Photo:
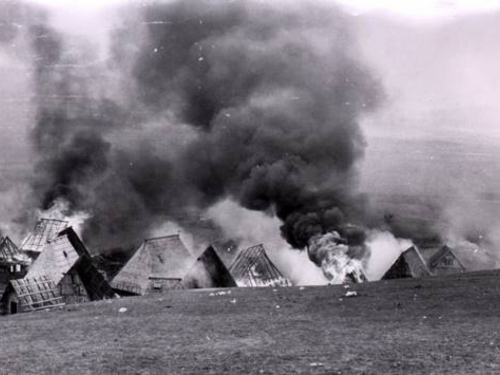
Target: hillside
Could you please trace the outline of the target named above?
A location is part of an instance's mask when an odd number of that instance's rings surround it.
[[[350,286],[267,289],[244,289],[181,291],[143,298],[131,298],[68,306],[61,310],[0,317],[1,346],[0,355],[0,374],[22,373],[26,374],[55,373],[75,374],[96,373],[144,374],[153,373],[181,374],[220,373],[290,374],[295,373],[434,373],[439,374],[500,373],[500,270],[439,278],[387,281]],[[357,291],[357,296],[345,297],[346,291]],[[126,312],[118,312],[125,306]]]

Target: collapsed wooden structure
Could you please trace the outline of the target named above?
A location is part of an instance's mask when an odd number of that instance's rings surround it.
[[[25,255],[21,253],[15,244],[11,241],[9,237],[4,237],[0,243],[0,295],[3,293],[10,280],[18,279],[24,277],[30,263],[30,259]]]
[[[13,314],[23,312],[29,312],[57,307],[64,305],[64,301],[55,283],[46,275],[33,278],[25,278],[17,280],[11,280],[8,285],[1,299],[1,312],[3,315],[8,314]]]
[[[21,251],[28,255],[34,259],[40,254],[46,244],[58,236],[60,232],[69,226],[69,222],[61,220],[41,218],[36,224],[34,230],[27,235],[20,247]]]
[[[92,255],[92,261],[94,265],[97,269],[104,277],[109,283],[118,273],[124,266],[125,262],[114,259],[110,256],[103,254]]]
[[[29,269],[26,278],[37,279],[41,277],[48,277],[56,286],[65,303],[77,303],[110,298],[114,296],[112,289],[103,276],[95,267],[92,262],[91,257],[81,240],[70,226],[62,231],[50,242],[46,244],[38,257]]]
[[[112,280],[111,285],[114,290],[120,294],[125,295],[145,295],[150,293],[161,292],[165,290],[182,288],[182,279],[194,260],[193,257],[184,244],[178,234],[148,239],[144,241],[131,258]]]
[[[237,285],[230,272],[226,267],[212,246],[209,246],[196,260],[195,262],[183,279],[181,284],[186,288],[190,289],[199,288],[215,288],[236,287]]]
[[[244,287],[281,286],[292,286],[291,282],[286,278],[282,274],[269,258],[263,245],[260,244],[246,249],[241,250],[230,266],[230,271],[238,286]]]

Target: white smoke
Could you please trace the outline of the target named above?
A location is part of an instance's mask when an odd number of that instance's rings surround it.
[[[37,219],[51,219],[58,220],[67,221],[69,224],[78,235],[81,236],[82,229],[85,223],[92,215],[82,211],[72,211],[71,214],[67,214],[70,212],[68,202],[63,199],[56,199],[50,207],[46,210],[37,210]]]
[[[280,236],[280,220],[262,212],[247,210],[231,200],[225,200],[213,206],[207,211],[206,216],[219,226],[226,237],[237,241],[239,248],[244,248],[263,243],[269,256],[283,274],[291,280],[294,285],[314,285],[339,284],[346,281],[346,277],[350,274],[359,281],[364,273],[369,281],[379,280],[401,253],[412,246],[412,241],[404,239],[397,239],[390,232],[375,230],[369,231],[365,245],[369,248],[368,257],[364,259],[354,259],[348,255],[348,245],[336,243],[340,236],[335,233],[331,233],[311,239],[309,252],[322,253],[323,258],[318,267],[309,258],[306,252],[292,249],[288,243]]]
[[[370,255],[366,262],[365,270],[367,279],[371,281],[379,280],[401,254],[413,245],[412,241],[407,239],[401,239],[394,237],[394,235],[387,231],[373,230],[369,232],[366,243],[370,251]]]
[[[282,273],[286,277],[290,279],[294,285],[324,285],[329,282],[324,276],[319,268],[312,263],[305,252],[292,249],[288,243],[280,236],[280,222],[278,218],[270,216],[258,211],[253,211],[243,208],[233,201],[229,200],[225,200],[209,208],[207,212],[206,216],[219,226],[226,237],[237,241],[239,248],[245,248],[259,244],[263,244],[269,257]]]

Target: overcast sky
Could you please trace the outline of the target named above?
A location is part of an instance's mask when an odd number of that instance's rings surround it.
[[[500,77],[498,40],[500,36],[500,1],[430,1],[432,0],[405,2],[394,0],[338,0],[339,4],[349,13],[363,57],[384,86],[387,98],[380,108],[363,120],[363,126],[368,142],[367,163],[376,163],[380,155],[371,151],[393,153],[392,148],[376,140],[381,138],[401,139],[454,140],[476,143],[495,142],[500,134],[500,107],[497,103],[500,96]],[[2,73],[0,89],[0,107],[2,115],[0,145],[3,149],[2,164],[10,163],[14,160],[25,160],[29,152],[25,147],[28,129],[32,126],[33,112],[29,100],[31,94],[29,69],[26,62],[16,58],[6,49],[0,51],[0,69]],[[102,54],[105,55],[107,34],[118,20],[110,8],[124,1],[74,0],[69,7],[66,0],[35,0],[51,8],[53,24],[67,33],[84,35],[100,45]]]
[[[500,35],[500,0],[431,0],[409,1],[387,0],[336,0],[351,15],[358,34],[358,41],[368,63],[380,77],[386,89],[388,99],[383,108],[367,121],[366,131],[369,136],[421,136],[436,136],[443,137],[469,135],[486,138],[499,135],[500,108],[497,104],[497,98],[500,93],[500,70],[498,66],[500,51],[497,46]],[[53,22],[67,32],[86,35],[99,42],[104,51],[106,47],[106,34],[116,21],[109,7],[128,1],[120,0],[71,0],[71,7],[66,0],[35,0],[53,9]]]
[[[499,9],[500,5],[497,0],[425,0],[406,2],[398,0],[377,0],[376,2],[372,0],[331,0],[355,11],[362,12],[368,12],[380,10],[402,15],[408,15],[414,17],[433,17],[452,14],[488,11],[495,9]],[[60,8],[65,7],[71,8],[78,7],[84,9],[95,9],[102,8],[104,3],[108,6],[126,2],[126,0],[74,0],[70,3],[66,0],[35,0],[36,3]]]

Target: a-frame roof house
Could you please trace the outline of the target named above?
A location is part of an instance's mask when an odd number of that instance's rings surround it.
[[[0,300],[1,315],[23,312],[29,312],[56,307],[64,305],[64,301],[55,283],[47,276],[42,276],[34,278],[25,278],[17,280],[11,280]]]
[[[430,276],[431,272],[428,267],[424,259],[416,246],[411,246],[399,256],[383,276],[382,279],[414,278]]]
[[[198,258],[185,276],[182,281],[183,286],[188,289],[201,288],[213,288],[236,287],[237,285],[232,276],[212,246],[209,246]]]
[[[267,255],[264,246],[260,244],[240,251],[230,266],[230,271],[238,286],[243,287],[282,286],[291,286],[291,282],[281,274],[281,273]]]
[[[91,257],[81,240],[70,226],[59,233],[57,237],[45,245],[41,253],[29,269],[26,278],[35,278],[43,276],[47,276],[59,287],[61,294],[67,303],[76,302],[83,302],[91,300],[97,300],[114,297],[114,293],[102,274],[96,269],[92,262]]]
[[[32,260],[26,255],[20,252],[16,245],[11,241],[9,237],[4,237],[0,243],[0,295],[3,293],[10,280],[23,278],[27,270]]]
[[[438,274],[446,274],[461,273],[466,271],[465,267],[454,253],[453,249],[445,245],[440,250],[433,254],[429,261],[429,266],[433,273]]]
[[[0,243],[0,263],[19,262],[29,262],[29,258],[25,254],[21,253],[17,246],[13,243],[11,239],[7,236],[2,239]]]
[[[130,259],[112,280],[111,285],[117,292],[125,294],[140,295],[144,295],[153,292],[158,292],[164,289],[178,288],[183,277],[192,263],[194,259],[182,241],[179,234],[154,238],[145,240]]]

